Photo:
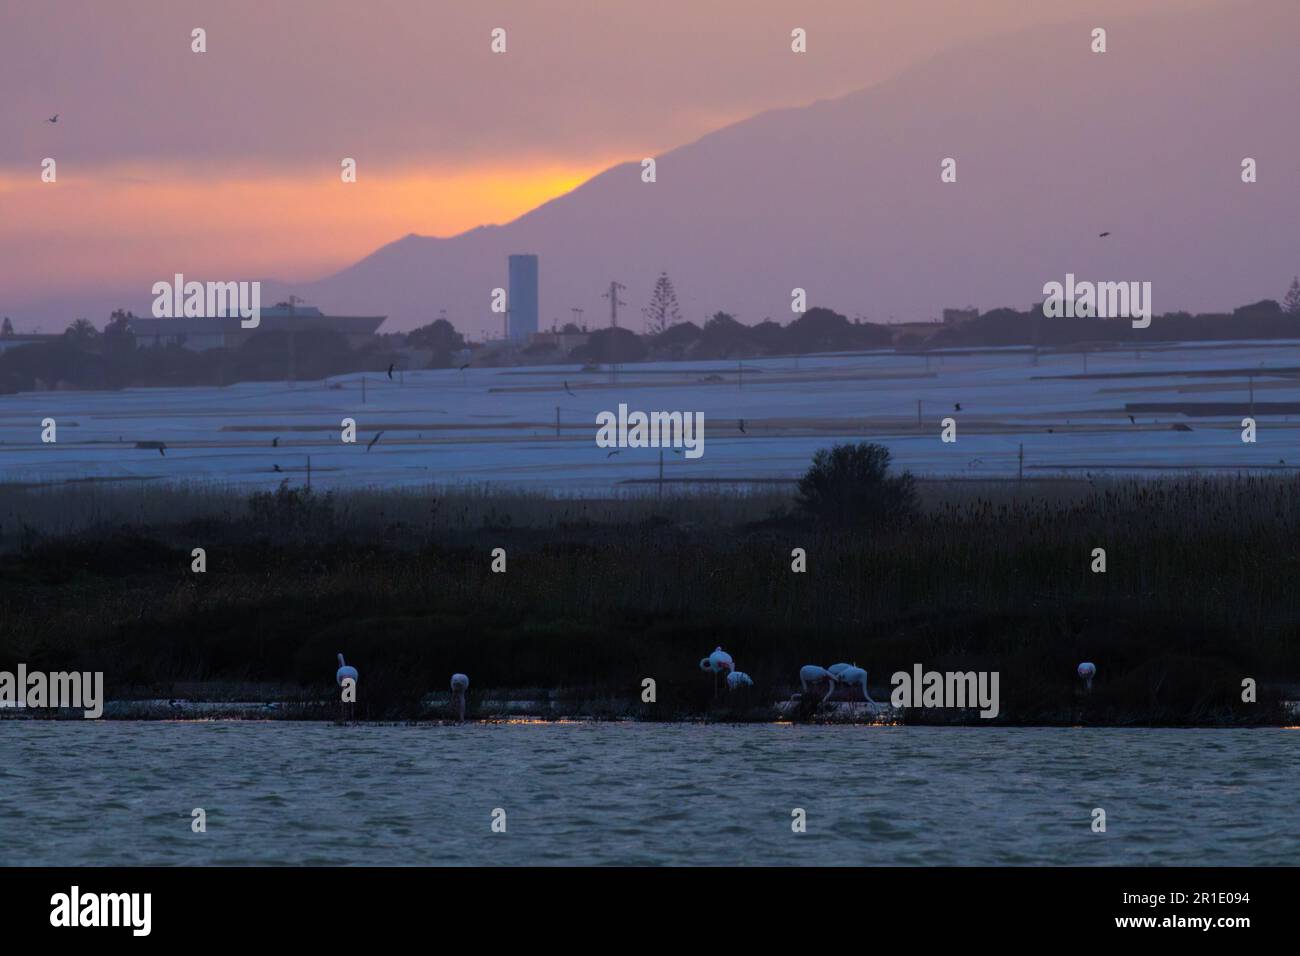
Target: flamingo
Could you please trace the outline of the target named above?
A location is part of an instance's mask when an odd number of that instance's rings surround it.
[[[709,656],[700,660],[699,665],[701,670],[714,674],[715,698],[718,692],[718,674],[725,672],[729,674],[735,671],[734,659],[719,646]]]
[[[452,694],[452,699],[458,706],[458,720],[463,723],[464,720],[466,697],[470,679],[465,674],[457,672],[452,675],[450,683]]]
[[[876,702],[870,696],[867,685],[868,679],[868,672],[864,669],[853,665],[849,665],[835,675],[840,685],[849,687],[860,686],[862,694],[866,701],[874,706]]]
[[[805,695],[814,687],[820,690],[820,686],[825,684],[827,689],[820,702],[824,704],[835,690],[838,679],[836,675],[828,669],[815,665],[806,665],[800,668],[799,675],[802,689]]]
[[[351,678],[355,683],[358,679],[358,671],[353,667],[345,663],[344,655],[340,652],[337,656],[339,667],[336,673],[336,681],[341,687],[345,678]]]
[[[1091,691],[1092,681],[1096,672],[1096,665],[1090,662],[1083,662],[1078,665],[1077,670],[1077,674],[1085,682],[1085,690]]]
[[[346,664],[343,653],[338,653],[337,658],[339,666],[336,672],[336,682],[342,688],[345,679],[351,679],[355,688],[359,676],[356,668]],[[340,703],[340,719],[342,719],[346,706],[341,698]]]
[[[734,691],[746,687],[753,687],[753,681],[751,677],[744,672],[736,671],[728,672],[727,679],[727,685],[729,690]]]
[[[734,671],[734,659],[719,646],[707,657],[700,660],[700,669],[717,673],[725,670],[729,672]]]

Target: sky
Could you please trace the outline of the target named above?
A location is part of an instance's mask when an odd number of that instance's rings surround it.
[[[507,222],[617,163],[665,151],[769,108],[801,105],[871,85],[957,44],[1087,12],[1100,16],[1196,6],[1199,0],[827,0],[734,2],[582,0],[439,2],[432,0],[85,0],[0,6],[0,312],[14,315],[19,329],[64,323],[39,306],[84,292],[135,288],[175,274],[305,281],[328,274],[409,233],[449,237],[481,224]],[[790,30],[807,30],[809,55],[789,56]],[[357,183],[341,183],[340,161],[357,160]],[[206,30],[207,53],[191,52],[191,30]],[[491,52],[491,30],[506,29],[506,53]],[[41,182],[41,162],[56,160],[57,182]]]

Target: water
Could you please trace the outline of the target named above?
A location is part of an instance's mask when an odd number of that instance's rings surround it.
[[[0,865],[221,864],[839,864],[1095,864],[1294,865],[1300,862],[1296,803],[1300,774],[1294,730],[1009,729],[759,725],[540,724],[388,727],[266,722],[98,722],[0,721]],[[207,812],[207,833],[191,833],[191,810]],[[807,833],[792,833],[792,809],[806,810]],[[506,810],[507,833],[491,833],[492,811]],[[1107,833],[1091,832],[1095,807],[1107,811]]]

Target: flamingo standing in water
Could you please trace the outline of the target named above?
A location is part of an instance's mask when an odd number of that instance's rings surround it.
[[[743,688],[753,686],[753,680],[747,673],[738,671],[733,671],[727,674],[727,685],[729,690],[734,691]]]
[[[864,700],[874,706],[876,702],[870,696],[867,685],[868,673],[865,669],[852,665],[847,665],[835,675],[839,684],[848,687],[860,687]],[[830,669],[834,672],[834,667]]]
[[[452,675],[450,683],[453,703],[458,704],[458,722],[464,722],[467,690],[469,685],[469,678],[465,674],[457,672]]]
[[[339,666],[336,672],[336,682],[342,688],[345,679],[351,679],[355,688],[359,676],[356,668],[346,664],[343,653],[338,653],[337,658]],[[344,704],[341,699],[340,706],[340,717],[342,717],[344,710]]]
[[[700,669],[714,675],[715,698],[718,692],[718,674],[725,673],[729,675],[735,670],[734,659],[719,646],[709,656],[700,660],[699,665]]]
[[[1086,691],[1091,691],[1092,681],[1096,672],[1096,665],[1090,662],[1083,662],[1078,665],[1077,670],[1077,674],[1084,682]]]
[[[825,692],[818,704],[824,704],[835,691],[838,680],[837,675],[830,670],[816,665],[806,665],[801,668],[799,673],[801,686],[806,700],[809,691],[815,689],[818,693],[825,686]]]

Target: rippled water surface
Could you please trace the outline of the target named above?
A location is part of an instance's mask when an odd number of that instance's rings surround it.
[[[0,864],[842,864],[1300,864],[1300,732],[1289,730],[1135,730],[569,724],[378,727],[283,723],[58,722],[0,721]],[[1096,806],[1107,811],[1107,832],[1093,834],[1090,824]],[[207,812],[207,833],[191,832],[191,810]],[[807,833],[792,833],[792,809],[806,810]],[[506,833],[490,832],[494,807],[506,810]]]

